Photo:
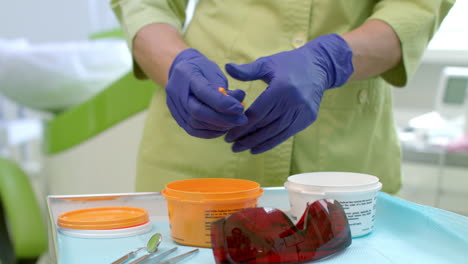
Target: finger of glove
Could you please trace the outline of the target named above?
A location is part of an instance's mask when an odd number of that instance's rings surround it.
[[[214,67],[213,68],[215,69],[208,71],[204,71],[203,73],[206,77],[206,79],[210,81],[216,89],[220,88],[224,88],[228,95],[232,96],[233,97],[240,102],[244,101],[245,96],[245,92],[241,90],[228,90],[228,82],[226,76],[221,71],[217,65],[213,63]]]
[[[282,143],[292,136],[296,134],[306,128],[311,124],[302,122],[301,118],[299,118],[295,117],[295,119],[290,126],[289,126],[284,130],[276,135],[276,136],[271,138],[260,144],[252,148],[251,149],[251,153],[254,154],[259,154],[267,151],[273,148]]]
[[[212,83],[215,88],[221,87],[226,89],[227,91],[228,87],[228,82],[226,77],[224,74],[217,65],[213,62],[209,61],[209,65],[208,63],[201,65],[200,66],[201,74],[205,77],[208,82]]]
[[[226,64],[225,67],[226,72],[234,78],[238,80],[245,81],[249,81],[261,79],[265,79],[270,73],[266,66],[266,62],[262,59],[259,59],[251,63],[238,65],[239,64],[230,63]],[[266,78],[269,79],[271,78]]]
[[[188,116],[186,120],[187,124],[192,128],[194,129],[203,130],[216,131],[226,133],[229,129],[230,128],[222,127],[214,125],[201,121],[197,120],[193,118],[189,115],[186,116]]]
[[[225,134],[225,131],[214,131],[210,130],[196,129],[190,126],[183,117],[183,114],[181,114],[181,110],[177,108],[176,103],[175,105],[172,99],[173,98],[167,97],[166,101],[171,114],[176,121],[178,125],[184,129],[189,135],[200,138],[209,139],[219,137]]]
[[[284,130],[275,136],[256,146],[252,148],[250,152],[253,154],[259,154],[267,151],[270,150],[279,145],[295,134],[291,128],[287,128],[289,129]]]
[[[223,132],[227,132],[228,129],[224,127],[219,126],[207,123],[203,121],[193,118],[192,114],[189,109],[181,108],[182,109],[180,112],[184,118],[184,119],[189,126],[194,129],[205,130],[218,131]],[[190,103],[190,100],[195,98],[193,96],[189,96],[188,102],[189,101]],[[187,108],[188,106],[189,102],[188,104],[187,102]]]
[[[201,102],[194,97],[190,95],[188,103],[188,111],[193,119],[203,122],[218,128],[222,128],[223,130],[227,130],[233,127],[247,124],[248,120],[245,114],[239,115],[233,115],[222,113],[217,112],[212,109]]]
[[[175,68],[173,76],[169,80],[166,86],[167,96],[167,103],[171,113],[181,127],[183,127],[189,134],[193,134],[196,136],[205,138],[206,136],[202,135],[204,131],[196,131],[198,130],[217,131],[225,133],[227,129],[223,127],[219,127],[198,121],[193,119],[187,110],[189,99],[194,97],[189,92],[190,79],[194,71],[192,64],[181,64],[176,67]],[[211,138],[214,135],[206,135]],[[219,136],[217,133],[215,136]]]
[[[244,109],[242,105],[236,99],[231,96],[226,96],[218,91],[218,87],[216,87],[201,75],[193,76],[190,83],[190,89],[193,94],[197,99],[218,112],[222,113],[233,114],[243,114]]]
[[[241,102],[245,99],[246,93],[242,90],[239,89],[235,90],[226,90],[226,91],[229,95],[233,97],[240,102]]]
[[[168,90],[167,97],[171,98],[175,108],[177,108],[178,112],[188,126],[193,129],[205,130],[220,131],[227,131],[229,128],[218,126],[200,121],[196,120],[192,115],[193,110],[189,109],[190,102],[197,101],[197,99],[191,94],[189,94],[188,89],[181,89],[181,87],[188,87],[188,82],[180,82],[180,79],[171,79],[168,84],[173,86],[170,87],[179,86],[180,91],[179,92],[171,90]],[[179,81],[179,83],[176,82]]]
[[[248,119],[248,123],[246,125],[233,128],[226,134],[225,141],[229,143],[236,141],[241,138],[253,131],[260,128],[262,124],[267,124],[271,122],[279,117],[278,113],[272,113],[275,107],[274,102],[276,101],[272,99],[272,92],[268,87],[254,102],[250,107],[245,113]]]
[[[232,147],[233,151],[238,150],[243,151],[254,147],[260,145],[264,142],[276,136],[286,129],[290,126],[293,120],[292,119],[293,113],[286,113],[288,114],[279,118],[259,129],[237,140]]]
[[[205,74],[208,81],[209,80],[213,85],[216,89],[223,88],[224,88],[228,95],[232,96],[241,103],[244,100],[245,96],[245,92],[241,90],[228,90],[228,82],[225,76],[215,64],[216,68],[216,72],[214,69],[213,71],[203,72],[204,76]]]

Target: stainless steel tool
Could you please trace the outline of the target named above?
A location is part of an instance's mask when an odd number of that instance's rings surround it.
[[[152,260],[147,262],[149,264],[173,264],[178,262],[188,257],[194,253],[198,252],[200,250],[198,249],[194,249],[194,250],[187,252],[183,254],[181,254],[172,258],[157,262],[153,262]]]
[[[155,252],[142,256],[135,260],[128,264],[135,264],[142,263],[146,260],[156,261],[164,258],[168,255],[177,250],[177,247],[175,247],[171,249],[163,252],[156,256],[153,256],[158,252]],[[149,259],[150,258],[152,259]]]
[[[134,251],[130,252],[118,259],[111,263],[114,264],[120,264],[132,258],[140,251],[144,249],[146,249],[148,253],[158,252],[157,251],[158,247],[162,240],[162,234],[158,233],[155,233],[149,240],[146,247],[142,247]]]

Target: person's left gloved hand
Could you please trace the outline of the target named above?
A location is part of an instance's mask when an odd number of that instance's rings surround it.
[[[250,64],[238,65],[230,63],[225,66],[227,72],[233,77],[239,80],[248,81],[260,79],[266,82],[268,86],[264,92],[258,97],[245,113],[249,120],[248,124],[231,129],[225,137],[226,142],[235,142],[232,147],[233,152],[239,152],[251,149],[252,154],[262,153],[273,148],[310,125],[316,120],[323,93],[328,89],[341,86],[346,82],[353,72],[352,57],[352,50],[343,38],[336,34],[332,34],[319,37],[309,42],[300,48],[260,58]]]

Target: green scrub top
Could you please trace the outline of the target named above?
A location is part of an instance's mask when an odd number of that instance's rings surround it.
[[[365,173],[378,176],[383,185],[383,191],[394,193],[400,189],[400,149],[392,112],[392,86],[404,86],[415,70],[430,39],[453,4],[454,0],[290,0],[200,0],[195,10],[192,21],[184,33],[184,39],[192,47],[203,53],[223,70],[226,63],[249,63],[260,57],[297,48],[320,35],[335,33],[340,34],[351,31],[370,19],[378,19],[386,22],[394,29],[401,42],[403,59],[399,65],[379,76],[361,81],[348,82],[345,86],[325,91],[316,122],[275,148],[262,154],[253,155],[248,152],[233,153],[230,145],[222,138],[202,139],[189,136],[173,119],[166,105],[166,94],[163,88],[156,89],[149,111],[140,148],[137,172],[137,191],[161,191],[168,182],[192,178],[215,177],[247,179],[259,182],[263,186],[283,186],[288,176],[299,173],[321,171],[341,171]],[[113,0],[112,6],[126,34],[130,48],[135,35],[144,26],[153,23],[167,23],[182,31],[187,1],[181,0]],[[248,107],[267,86],[263,81],[243,82],[234,80],[227,74],[230,89],[243,89],[247,95],[245,101]],[[133,70],[138,78],[146,78],[136,63]]]

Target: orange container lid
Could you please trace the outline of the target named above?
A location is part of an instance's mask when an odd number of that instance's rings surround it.
[[[195,179],[191,179],[176,181],[167,184],[161,194],[166,198],[180,200],[184,200],[196,202],[223,201],[228,201],[243,200],[257,198],[263,193],[259,183],[250,180],[226,178],[199,178]]]
[[[133,207],[98,207],[94,208],[91,208],[75,210],[64,213],[59,216],[57,223],[61,228],[88,230],[100,230],[113,229],[126,228],[141,225],[149,222],[149,215],[145,209]]]

